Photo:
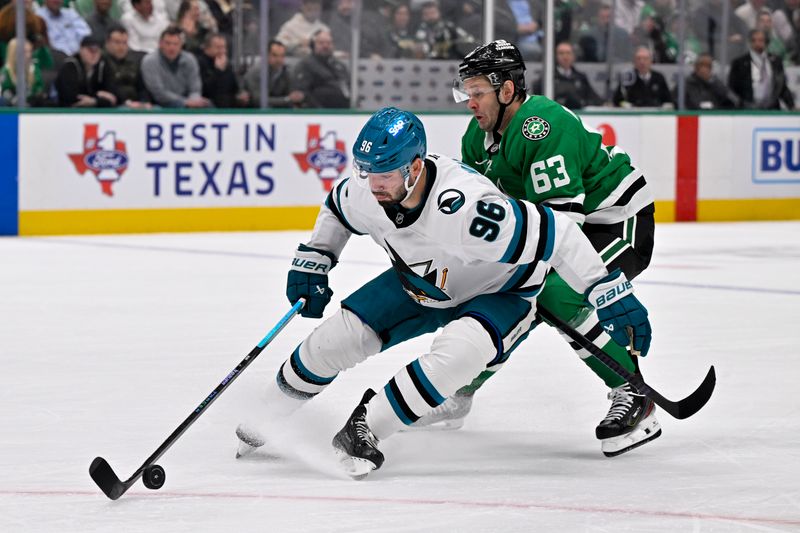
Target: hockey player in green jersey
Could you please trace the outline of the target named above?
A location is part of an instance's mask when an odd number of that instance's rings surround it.
[[[653,195],[641,172],[632,166],[630,157],[618,147],[603,145],[600,133],[586,127],[574,113],[544,96],[526,94],[524,61],[517,47],[503,39],[474,49],[461,63],[453,91],[456,101],[466,103],[473,116],[462,139],[462,161],[488,177],[510,196],[534,202],[569,215],[583,230],[610,270],[621,269],[630,280],[649,266],[653,246],[654,222]],[[621,454],[658,437],[661,431],[652,401],[636,393],[630,386],[575,343],[567,339],[580,357],[612,389],[609,394],[612,404],[607,416],[595,429],[603,452],[607,457]],[[630,371],[636,370],[636,364],[624,347],[616,343],[600,325],[595,314],[585,306],[580,295],[568,287],[557,273],[550,273],[538,303],[568,323]],[[416,425],[421,426],[441,423],[450,428],[460,427],[471,406],[473,393],[499,368],[495,367],[487,370]]]

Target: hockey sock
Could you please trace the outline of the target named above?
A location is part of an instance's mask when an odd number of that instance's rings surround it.
[[[498,365],[490,370],[484,370],[468,385],[463,387],[456,392],[455,395],[464,396],[471,396],[490,378],[502,367],[502,365]]]
[[[613,371],[607,367],[596,358],[591,356],[582,359],[587,366],[604,381],[609,388],[615,388],[625,383],[625,380],[619,376]],[[636,370],[636,366],[626,348],[620,346],[615,342],[610,340],[601,348],[605,353],[611,357],[627,370],[633,374]]]

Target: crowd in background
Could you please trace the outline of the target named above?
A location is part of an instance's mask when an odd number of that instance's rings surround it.
[[[678,0],[556,0],[555,99],[574,109],[594,105],[670,107],[678,101],[675,90],[653,65],[677,62],[681,38],[684,44],[684,56],[693,69],[686,79],[685,103],[689,109],[730,108],[794,109],[795,101],[785,82],[784,66],[800,65],[800,0],[688,0],[687,26],[679,27]],[[26,0],[25,41],[27,101],[30,106],[165,108],[188,107],[242,108],[259,106],[260,73],[257,2],[243,0],[244,23],[237,33],[245,63],[234,65],[231,54],[235,25],[235,0]],[[345,108],[350,106],[348,60],[352,47],[351,16],[357,0],[270,0],[269,107]],[[371,0],[362,2],[360,56],[375,59],[459,59],[481,42],[483,21],[482,0]],[[530,65],[542,60],[544,0],[496,0],[495,36],[516,43]],[[0,105],[16,105],[17,43],[15,30],[16,2],[0,0]],[[633,64],[633,69],[618,76],[611,98],[598,96],[574,63],[603,63],[609,60]],[[722,21],[723,2],[730,2],[729,21]],[[730,72],[726,80],[714,74],[724,68]],[[534,80],[532,90],[541,92],[541,82]]]

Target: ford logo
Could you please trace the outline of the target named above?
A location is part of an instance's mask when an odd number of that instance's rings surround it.
[[[99,150],[90,153],[85,156],[85,164],[90,168],[97,170],[102,170],[111,169],[115,170],[128,165],[128,157],[126,153],[115,150]]]
[[[318,150],[308,155],[308,160],[312,167],[317,168],[337,168],[345,166],[346,162],[346,156],[343,152],[335,150]]]

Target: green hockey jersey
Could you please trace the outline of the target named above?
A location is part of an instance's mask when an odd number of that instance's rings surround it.
[[[497,152],[492,156],[487,151],[493,143],[492,135],[481,130],[476,120],[472,119],[462,140],[462,161],[488,177],[510,196],[546,205],[555,210],[564,212],[580,223],[586,222],[608,224],[624,221],[653,201],[653,195],[641,172],[632,166],[630,158],[620,147],[602,145],[601,133],[584,125],[579,117],[556,102],[543,96],[528,96],[504,132]]]

